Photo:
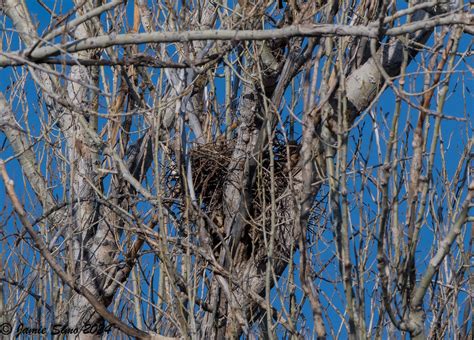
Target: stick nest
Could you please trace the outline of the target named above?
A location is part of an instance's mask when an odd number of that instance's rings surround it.
[[[205,207],[207,211],[212,211],[222,208],[224,189],[231,179],[229,167],[231,163],[236,142],[232,140],[223,142],[211,143],[195,147],[190,153],[193,175],[194,190],[198,199]],[[269,147],[268,146],[254,158],[249,161],[255,174],[253,183],[233,183],[238,187],[247,190],[251,197],[250,211],[252,216],[256,217],[261,215],[264,206],[268,206],[271,201],[271,167]],[[278,198],[286,189],[288,185],[289,175],[293,174],[299,159],[300,146],[295,143],[286,144],[282,139],[275,138],[273,145],[273,156],[275,197]],[[242,158],[242,167],[245,162]],[[288,147],[290,152],[287,157]]]

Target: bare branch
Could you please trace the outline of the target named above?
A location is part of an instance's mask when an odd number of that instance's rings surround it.
[[[294,25],[279,29],[259,30],[211,30],[176,32],[165,32],[137,33],[100,36],[71,42],[57,46],[50,46],[38,48],[33,51],[17,51],[18,55],[28,55],[29,59],[40,61],[45,58],[54,56],[61,52],[74,53],[86,50],[109,47],[119,45],[133,45],[151,43],[164,43],[185,42],[209,40],[248,41],[259,40],[269,40],[298,37],[339,36],[348,36],[377,38],[379,34],[378,28],[363,26],[320,24],[313,24],[309,25]],[[398,36],[416,32],[420,30],[428,30],[438,26],[457,24],[473,25],[474,14],[461,13],[446,17],[433,18],[388,29],[384,33],[388,36]],[[9,63],[7,57],[0,57],[0,66],[5,66]]]

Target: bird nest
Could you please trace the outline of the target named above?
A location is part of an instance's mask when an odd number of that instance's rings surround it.
[[[254,174],[252,183],[232,183],[239,188],[245,189],[251,195],[250,214],[254,217],[260,216],[265,207],[269,205],[271,201],[272,188],[274,188],[275,197],[279,197],[287,188],[289,176],[293,173],[299,159],[300,146],[296,143],[286,144],[283,140],[275,138],[273,145],[273,187],[271,182],[272,180],[270,154],[268,146],[254,158],[249,161],[249,171]],[[235,140],[222,142],[210,143],[193,148],[190,153],[192,167],[194,190],[198,199],[207,211],[214,211],[222,208],[224,189],[231,181],[230,167],[235,147]],[[290,152],[288,157],[288,148]]]
[[[232,158],[234,143],[233,141],[226,141],[228,142],[210,143],[193,148],[190,153],[192,167],[194,188],[197,198],[206,206],[206,210],[210,210],[216,208],[221,205],[223,198],[223,191],[228,174],[228,168]]]
[[[290,176],[294,176],[298,171],[298,165],[300,146],[296,143],[285,143],[283,138],[274,138],[272,145],[272,154],[268,144],[253,157],[244,154],[241,159],[235,159],[237,145],[234,140],[222,141],[195,146],[190,150],[189,155],[191,164],[194,193],[201,209],[213,223],[206,222],[206,229],[211,237],[210,241],[217,251],[225,234],[224,225],[224,191],[231,185],[238,189],[239,199],[243,199],[240,211],[243,215],[244,225],[242,226],[241,251],[248,256],[262,243],[263,234],[262,230],[270,228],[272,198],[275,198],[276,208],[279,212],[277,220],[288,220],[289,216],[284,215],[289,203],[292,199],[291,195],[287,195]],[[169,190],[176,198],[187,194],[182,184],[186,184],[177,175],[167,177]],[[237,177],[235,169],[242,169],[246,167],[244,179]],[[170,169],[170,173],[177,173],[176,169]]]

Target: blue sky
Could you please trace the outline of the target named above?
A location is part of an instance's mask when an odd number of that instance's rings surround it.
[[[472,92],[474,89],[473,76],[467,68],[465,63],[474,64],[471,56],[459,64],[450,84],[450,93],[443,111],[446,115],[468,119],[467,132],[466,123],[447,120],[442,121],[441,135],[444,142],[446,166],[449,179],[453,176],[468,136],[472,137],[472,110],[474,103]],[[377,167],[381,164],[374,141],[374,125],[368,113],[357,128],[351,133],[352,141],[350,146],[353,151],[355,147],[354,140],[358,140],[359,134],[363,136],[360,147],[361,153],[367,157],[367,167],[374,167],[373,176],[377,176]],[[38,96],[31,79],[27,78],[24,96],[28,99],[28,107],[21,106],[16,100],[11,104],[17,118],[27,114],[32,135],[38,136],[40,129],[40,114],[38,108]],[[395,104],[393,91],[387,90],[373,108],[380,133],[382,158],[385,156],[385,145]],[[42,212],[35,200],[30,200],[30,189],[28,183],[25,192],[22,188],[24,180],[21,169],[14,159],[6,165],[10,176],[16,183],[15,189],[20,198],[26,202],[26,206],[33,216],[38,217]],[[423,271],[430,257],[430,249],[433,242],[433,234],[427,225],[421,231],[421,240],[418,246],[419,262],[419,272]],[[324,306],[332,303],[341,308],[345,302],[340,286],[320,280],[320,286],[328,296],[321,298]],[[376,213],[376,204],[369,192],[365,192],[363,197],[367,207],[363,212],[355,208],[351,213],[352,229],[359,230],[362,226],[358,222],[361,213],[374,217]],[[418,112],[404,103],[402,107],[399,128],[401,138],[408,126],[414,127],[418,118]],[[34,0],[27,3],[40,32],[46,30],[49,23],[49,15]],[[414,92],[421,91],[423,87],[423,76],[415,74],[420,71],[420,56],[408,68],[408,73],[413,73],[407,82],[415,85],[408,90]],[[15,76],[14,72],[26,72],[21,69],[6,68],[1,70],[0,90],[8,96],[9,92],[7,88],[12,80],[21,78],[21,74]],[[1,222],[7,219],[11,209],[5,194],[3,182],[0,182],[0,200],[7,207],[1,215]],[[12,157],[12,152],[4,136],[0,133],[1,159]],[[317,248],[332,247],[323,241],[332,242],[332,232],[326,228],[322,233],[323,239],[316,244]],[[334,278],[339,275],[337,266],[334,262],[320,274],[326,278]],[[306,320],[305,326],[310,330],[313,328],[311,310],[306,301],[303,310]],[[348,184],[350,191],[356,193],[360,190],[361,182],[360,176],[355,176]],[[224,83],[222,79],[216,82],[219,103],[223,104]],[[460,51],[472,50],[471,41],[467,35],[460,42]],[[17,219],[9,219],[6,231],[9,235],[22,227],[13,222]],[[334,311],[328,314],[330,323],[337,328],[340,323],[339,315]],[[439,178],[438,171],[440,167],[441,157],[438,152],[435,159],[436,168],[434,180]],[[70,1],[63,1],[61,13],[65,13],[72,8]],[[17,50],[20,46],[16,34],[10,45],[12,50]],[[366,291],[368,301],[373,292],[370,288],[375,282],[369,282]],[[375,261],[375,244],[368,263]],[[369,321],[371,315],[370,306],[366,306],[366,316]],[[331,251],[321,254],[322,260],[329,258]],[[302,104],[297,106],[296,112],[301,118]],[[375,196],[376,188],[371,183],[368,184]],[[301,133],[301,126],[297,123],[296,134]],[[297,289],[297,301],[301,299],[301,291]],[[288,90],[285,98],[289,103],[291,99]],[[295,263],[299,264],[299,253],[295,257]],[[351,245],[358,250],[359,244],[355,242]],[[295,80],[296,88],[300,81],[299,77]],[[436,95],[432,102],[432,110],[436,101]],[[299,283],[298,275],[295,275],[295,283]],[[419,96],[411,99],[418,103]],[[470,237],[465,237],[466,247]],[[58,194],[62,194],[62,188],[58,188]],[[463,229],[468,233],[471,226]],[[12,27],[7,20],[6,27]],[[414,81],[410,81],[411,77],[417,77]],[[362,169],[359,163],[355,168]],[[46,169],[44,161],[41,168]],[[320,271],[315,264],[315,271]],[[351,198],[356,200],[355,193]],[[402,203],[401,212],[405,209]],[[461,293],[460,298],[466,297]],[[272,296],[276,296],[275,289]],[[403,142],[396,146],[401,147]],[[9,242],[14,241],[10,237]],[[276,302],[276,307],[280,304]]]

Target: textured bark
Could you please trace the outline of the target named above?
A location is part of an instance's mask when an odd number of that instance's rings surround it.
[[[42,93],[52,120],[57,120],[70,173],[65,185],[68,209],[61,209],[41,171],[41,161],[4,95],[0,93],[0,129],[8,139],[24,173],[44,211],[55,210],[48,214],[48,228],[67,241],[61,246],[69,252],[66,263],[54,264],[50,249],[39,240],[52,238],[46,231],[37,240],[56,272],[60,271],[70,304],[67,315],[70,328],[86,322],[105,325],[108,307],[123,308],[129,303],[135,307],[135,319],[124,313],[130,323],[145,327],[139,316],[141,304],[153,306],[152,324],[169,336],[212,339],[252,337],[252,327],[261,327],[264,335],[274,339],[272,324],[276,319],[295,337],[299,336],[289,315],[281,316],[270,305],[269,293],[299,252],[299,281],[311,304],[316,333],[322,339],[327,333],[307,249],[307,239],[316,197],[323,186],[329,187],[335,248],[347,306],[344,312],[350,339],[363,339],[370,334],[364,315],[365,306],[358,295],[349,248],[347,196],[343,174],[334,170],[344,156],[339,144],[345,137],[344,124],[350,125],[389,87],[401,98],[405,95],[394,86],[394,79],[428,41],[434,27],[451,24],[472,24],[472,14],[459,12],[449,16],[438,16],[451,8],[425,2],[391,15],[381,1],[363,7],[364,12],[354,12],[350,19],[342,14],[343,25],[333,21],[341,10],[339,1],[328,1],[321,9],[318,2],[290,1],[277,17],[274,29],[265,29],[269,1],[241,1],[229,16],[225,7],[209,1],[181,5],[181,13],[173,12],[173,3],[165,2],[160,10],[172,12],[160,28],[147,0],[133,1],[134,21],[130,31],[104,32],[104,15],[121,2],[76,1],[77,10],[70,27],[60,21],[44,38],[52,39],[67,31],[60,43],[47,45],[39,39],[24,1],[4,0],[1,8],[10,19],[27,48],[0,57],[0,66],[25,64]],[[390,299],[386,299],[380,325],[386,312],[399,330],[409,332],[413,338],[424,338],[425,319],[423,297],[466,222],[468,210],[467,204],[426,270],[409,307],[411,320],[395,321]],[[285,136],[285,165],[279,168],[285,176],[275,178],[276,126],[285,125],[278,113],[286,103],[286,90],[299,73],[305,97],[302,104],[301,143]],[[217,159],[229,147],[229,158],[216,178],[219,203],[214,211],[200,195],[203,184],[196,182],[196,177],[214,169],[196,169],[192,154],[207,147],[214,148]],[[156,292],[134,296],[142,287],[136,284],[128,292],[129,274],[136,271],[148,283],[139,260],[143,246],[160,260],[159,302],[154,301]],[[213,100],[219,65],[226,61],[227,94],[237,97],[226,100],[226,132],[221,135],[219,98]],[[121,84],[113,99],[105,95],[110,90],[97,79],[110,76],[96,65],[116,65],[111,73]],[[129,60],[141,60],[152,65],[173,65],[180,69],[165,68],[160,74],[160,83],[153,84],[150,70]],[[40,64],[41,60],[59,55],[74,61],[52,66],[56,58]],[[134,300],[114,305],[115,298],[125,292]],[[410,14],[412,22],[395,26],[396,18]],[[64,77],[58,77],[57,68],[71,65]],[[379,270],[384,269],[383,247],[378,255]],[[317,79],[320,60],[324,60],[323,79]],[[142,338],[167,338],[137,331]],[[388,276],[381,275],[382,287],[390,285]],[[99,336],[81,334],[79,339],[99,339]],[[234,78],[237,89],[230,88],[230,73]],[[149,212],[141,212],[141,202],[148,204]],[[110,182],[106,193],[103,182],[109,174]],[[171,236],[167,234],[169,224],[177,228]],[[99,119],[107,120],[107,128],[100,127]],[[235,52],[234,64],[226,57]],[[144,60],[139,51],[151,54]],[[98,99],[104,97],[108,108]],[[165,43],[177,43],[170,49]]]

